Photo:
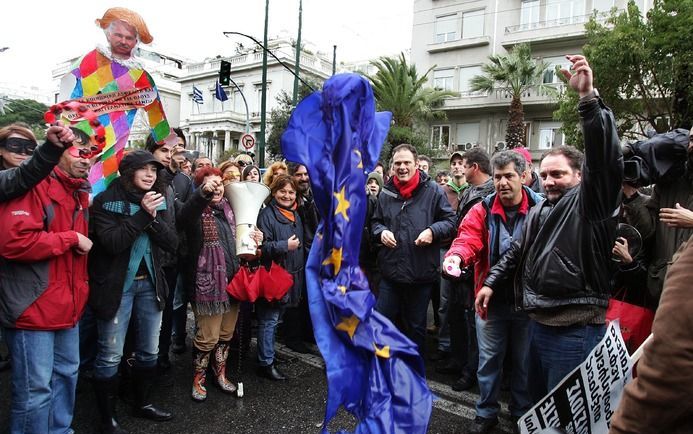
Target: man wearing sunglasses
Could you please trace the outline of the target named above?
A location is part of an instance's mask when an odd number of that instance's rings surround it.
[[[32,131],[22,124],[12,124],[0,129],[0,202],[4,202],[25,194],[48,176],[58,162],[65,148],[64,143],[72,143],[75,139],[74,135],[70,129],[59,123],[48,128],[46,132],[46,141],[43,145],[38,146]]]
[[[88,236],[88,213],[90,185],[86,179],[92,164],[90,141],[82,137],[60,155],[58,163],[46,178],[34,186],[29,186],[25,195],[0,204],[0,218],[4,224],[0,236],[0,321],[11,357],[12,373],[12,389],[9,432],[68,432],[71,424],[75,399],[75,390],[80,359],[78,321],[82,315],[88,296],[87,254],[93,245]],[[73,131],[50,127],[49,141],[74,139]],[[32,158],[17,169],[24,167],[37,157],[40,147]]]

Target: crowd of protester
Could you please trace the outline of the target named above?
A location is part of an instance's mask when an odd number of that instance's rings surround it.
[[[170,353],[183,354],[191,344],[191,399],[202,403],[207,397],[208,376],[225,393],[237,392],[227,367],[231,346],[243,347],[251,334],[251,318],[256,319],[257,375],[277,382],[288,379],[276,364],[275,342],[279,334],[291,350],[306,354],[313,339],[305,286],[305,264],[320,218],[312,197],[308,172],[301,164],[277,161],[262,171],[248,153],[216,164],[210,157],[186,151],[185,136],[178,130],[178,146],[148,140],[144,150],[130,150],[119,164],[119,175],[106,190],[90,199],[86,177],[93,162],[88,156],[89,136],[58,123],[47,129],[46,142],[39,146],[31,130],[17,123],[0,130],[0,215],[7,226],[0,234],[0,321],[9,355],[0,359],[0,368],[12,366],[11,432],[70,432],[77,378],[92,383],[102,433],[124,433],[116,414],[118,396],[126,379],[135,416],[157,421],[171,420],[175,414],[155,405],[149,397],[156,378],[171,369]],[[604,334],[607,306],[617,287],[628,286],[630,297],[655,310],[661,296],[675,319],[678,305],[691,305],[682,293],[684,266],[672,267],[672,294],[668,297],[663,275],[677,249],[688,241],[693,227],[693,187],[689,170],[675,182],[645,190],[623,180],[623,157],[613,116],[593,87],[590,67],[582,56],[568,56],[574,69],[563,74],[580,96],[579,110],[585,141],[584,153],[570,146],[554,147],[541,156],[537,174],[530,151],[520,148],[488,154],[480,148],[451,153],[448,167],[431,177],[435,162],[406,143],[393,148],[389,164],[378,163],[364,186],[368,198],[359,261],[377,301],[375,306],[416,344],[423,359],[448,378],[455,392],[478,387],[479,396],[469,433],[489,433],[498,422],[501,389],[510,390],[509,414],[515,421],[585,359]],[[259,246],[256,259],[239,258],[236,252],[236,218],[223,188],[239,181],[263,182],[270,190],[251,236]],[[663,392],[656,380],[660,367],[656,352],[647,359],[645,378],[626,394],[624,409],[616,415],[614,432],[649,432],[633,414],[644,412],[648,386],[679,400],[687,394],[673,392],[690,385],[691,360],[681,360],[680,379]],[[240,302],[226,288],[242,267],[269,267],[276,263],[292,276],[292,286],[279,301]],[[631,224],[641,232],[645,248],[635,254],[616,233],[619,222]],[[677,326],[668,318],[654,324],[665,334]],[[194,337],[186,339],[188,308],[194,316]],[[691,413],[668,413],[671,427]],[[436,338],[435,352],[427,353],[426,334]],[[429,326],[429,300],[433,303],[434,323]],[[690,261],[688,250],[680,261]],[[679,352],[690,355],[690,345]]]

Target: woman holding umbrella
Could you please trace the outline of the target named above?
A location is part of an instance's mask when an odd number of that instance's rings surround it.
[[[283,308],[298,306],[300,300],[302,288],[305,282],[305,253],[303,245],[304,236],[302,223],[299,215],[296,211],[297,207],[296,197],[297,187],[293,178],[287,175],[280,175],[275,178],[270,187],[272,198],[268,206],[262,209],[258,218],[258,227],[265,235],[265,240],[262,246],[262,253],[261,260],[265,266],[270,266],[272,261],[280,265],[293,276],[293,285],[279,303],[259,299],[256,303],[256,311],[258,322],[258,375],[277,381],[287,379],[274,365],[274,345],[278,321]]]
[[[239,261],[236,255],[235,229],[236,227],[234,215],[224,193],[221,171],[216,168],[208,167],[198,171],[195,176],[196,192],[183,206],[177,220],[180,228],[186,230],[189,254],[182,272],[186,288],[192,288],[191,300],[197,328],[197,333],[193,342],[193,371],[192,398],[196,401],[203,401],[207,398],[206,381],[206,372],[211,360],[217,386],[226,393],[236,392],[236,387],[226,377],[226,363],[229,352],[229,342],[233,335],[238,316],[239,306],[237,301],[229,296],[226,289],[229,282],[239,269]],[[252,234],[253,239],[260,245],[264,235],[256,229]]]

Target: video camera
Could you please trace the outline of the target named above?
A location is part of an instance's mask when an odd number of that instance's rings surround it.
[[[685,173],[688,150],[689,131],[684,129],[676,129],[666,133],[654,134],[644,140],[629,143],[623,147],[624,163],[624,182],[636,187],[645,186],[662,182],[667,182],[678,178]]]

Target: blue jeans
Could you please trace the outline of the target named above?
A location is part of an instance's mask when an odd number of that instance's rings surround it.
[[[73,432],[70,428],[74,412],[75,394],[79,365],[79,326],[68,329],[55,331],[42,331],[11,329],[5,329],[5,337],[11,356],[12,371],[11,375],[12,387],[12,398],[10,420],[10,433],[64,434]]]
[[[384,278],[380,282],[379,295],[375,309],[384,315],[395,324],[401,322],[404,329],[403,333],[417,345],[419,353],[423,358],[426,349],[425,342],[428,304],[433,283],[423,284],[403,284],[392,282]]]
[[[275,352],[274,346],[276,337],[276,332],[282,308],[279,304],[273,303],[269,303],[263,300],[258,300],[255,305],[256,309],[257,323],[257,342],[258,364],[261,366],[267,366],[273,364],[274,360]]]
[[[114,318],[110,320],[98,320],[98,346],[94,369],[95,377],[99,379],[111,378],[116,375],[122,357],[124,344],[130,319],[133,312],[135,317],[133,324],[135,328],[135,366],[141,368],[150,368],[156,366],[158,351],[159,336],[162,318],[154,287],[149,279],[135,280],[131,286],[123,292],[120,306]]]
[[[498,400],[501,384],[502,375],[512,375],[511,382],[511,393],[510,412],[513,417],[520,417],[531,408],[530,396],[527,388],[529,356],[528,337],[529,319],[526,313],[514,311],[512,306],[502,303],[493,303],[489,308],[486,321],[476,315],[476,331],[479,353],[479,362],[477,374],[480,396],[476,406],[477,415],[486,418],[496,418],[500,409]],[[512,368],[511,373],[503,372],[504,359],[509,345]]]
[[[534,404],[542,398],[560,382],[563,378],[584,361],[592,350],[600,341],[605,333],[606,325],[580,325],[560,327],[547,326],[531,320],[529,329],[530,345],[530,364],[529,373],[530,391]]]

